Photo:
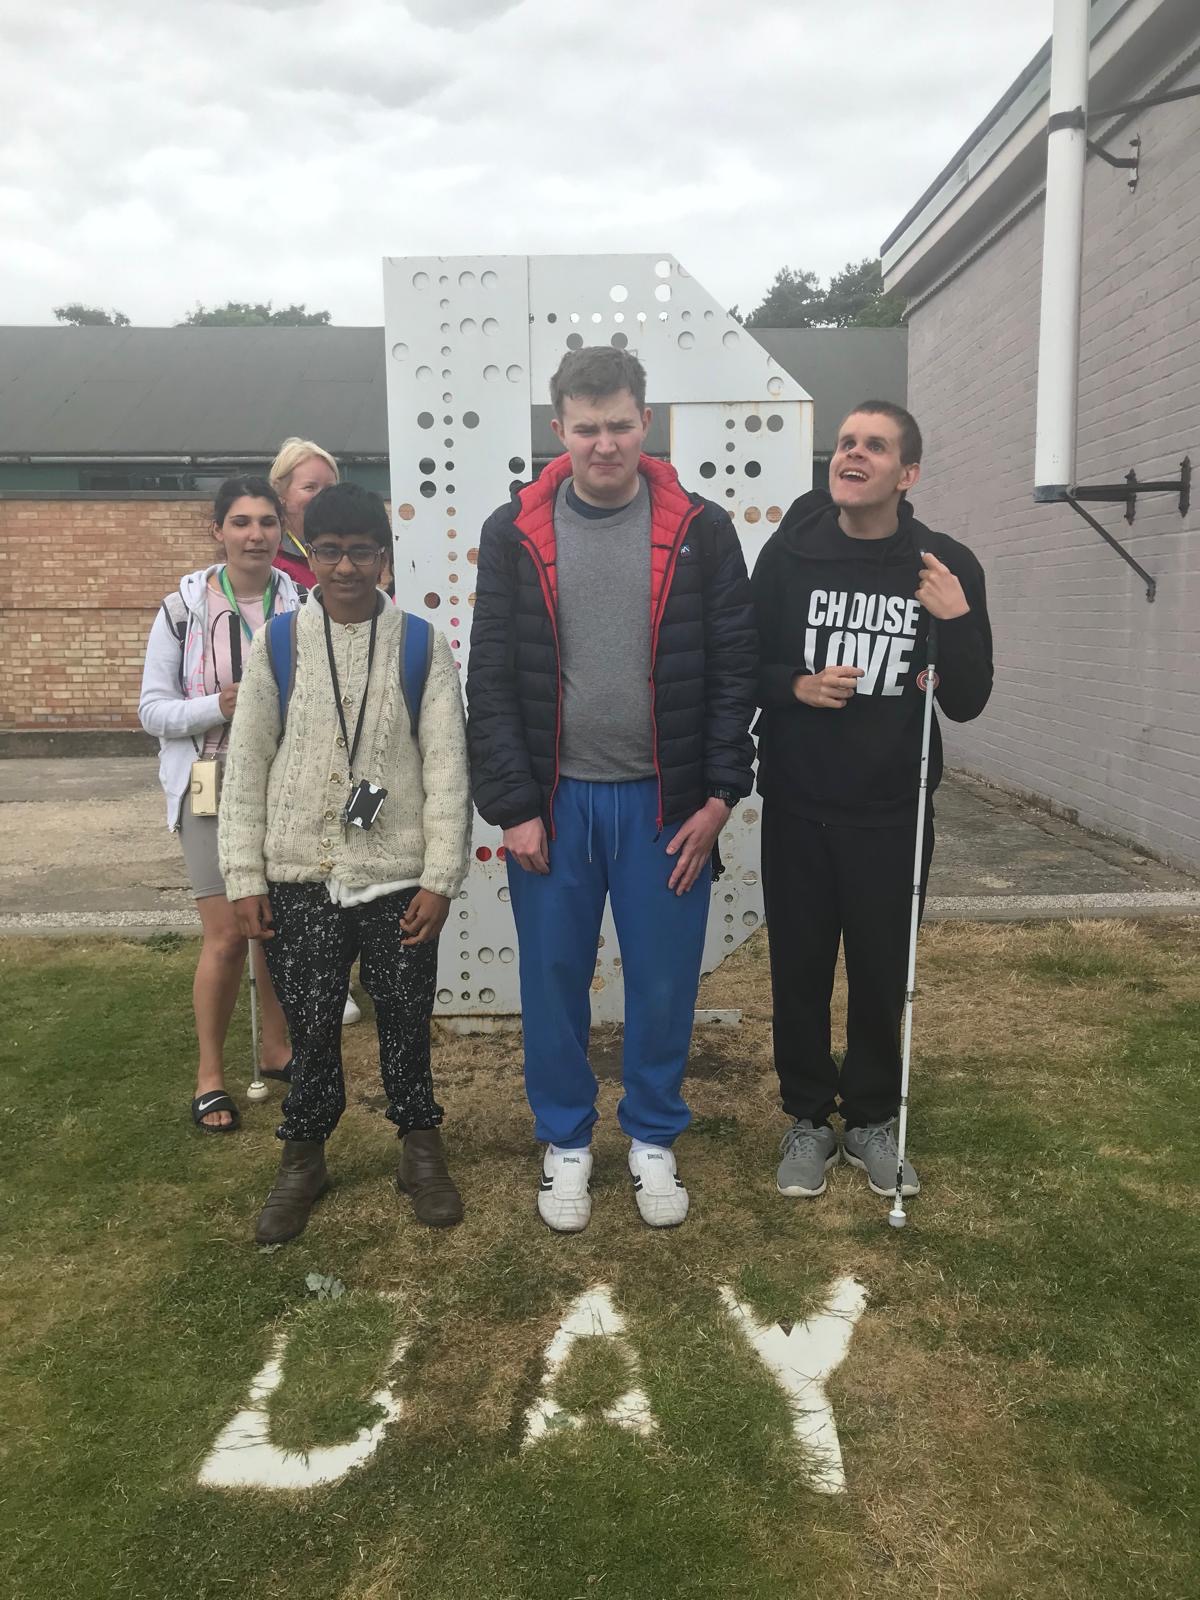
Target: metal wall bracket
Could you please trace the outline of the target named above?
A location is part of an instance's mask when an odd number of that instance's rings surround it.
[[[1146,585],[1146,600],[1152,603],[1155,599],[1157,586],[1156,581],[1102,525],[1099,521],[1086,511],[1076,498],[1067,493],[1065,500],[1135,572],[1139,575]]]
[[[1190,458],[1185,456],[1180,463],[1180,474],[1177,480],[1141,482],[1132,468],[1126,475],[1123,483],[1085,486],[1076,486],[1073,491],[1073,501],[1124,504],[1126,522],[1131,525],[1135,519],[1138,494],[1153,493],[1170,493],[1178,495],[1180,516],[1186,516],[1190,508],[1191,468]]]
[[[1136,192],[1140,174],[1140,160],[1142,141],[1140,135],[1136,135],[1128,142],[1134,153],[1131,157],[1117,157],[1090,139],[1086,142],[1088,150],[1113,168],[1129,170],[1128,187],[1131,193]]]

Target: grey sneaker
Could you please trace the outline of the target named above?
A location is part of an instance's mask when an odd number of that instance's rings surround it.
[[[865,1170],[870,1190],[884,1198],[894,1197],[897,1177],[898,1155],[894,1121],[889,1122],[846,1129],[843,1136],[843,1150],[847,1163]],[[902,1195],[908,1197],[918,1194],[920,1185],[916,1172],[906,1158],[904,1165]]]
[[[777,1171],[777,1189],[785,1196],[817,1197],[826,1191],[826,1171],[840,1160],[836,1133],[827,1123],[814,1127],[809,1119],[795,1121],[785,1134],[781,1143],[782,1158]]]

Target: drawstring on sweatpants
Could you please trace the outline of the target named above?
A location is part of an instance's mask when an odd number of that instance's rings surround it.
[[[587,860],[590,865],[593,860],[594,814],[594,796],[595,784],[588,782],[587,787],[588,806],[587,811]],[[613,860],[618,859],[620,847],[620,798],[621,784],[615,782],[609,786],[613,793],[614,838]]]

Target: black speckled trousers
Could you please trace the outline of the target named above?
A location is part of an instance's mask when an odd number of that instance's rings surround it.
[[[430,1060],[430,1020],[434,1001],[438,958],[436,942],[405,948],[400,920],[418,890],[406,889],[351,908],[334,905],[323,882],[268,884],[275,936],[263,944],[268,968],[287,1021],[293,1046],[292,1080],[277,1135],[282,1140],[326,1140],[346,1107],[341,1052],[341,1025],[351,966],[360,957],[360,978],[376,1009],[382,1083],[388,1098],[387,1117],[404,1133],[440,1126],[444,1112],[434,1099]]]

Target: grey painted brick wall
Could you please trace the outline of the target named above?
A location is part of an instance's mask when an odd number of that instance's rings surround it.
[[[1158,580],[1157,601],[1148,605],[1140,579],[1068,508],[1036,506],[1032,501],[1036,363],[1043,215],[1041,204],[911,314],[909,403],[926,433],[926,468],[913,498],[919,517],[968,543],[985,563],[996,646],[996,687],[990,707],[975,724],[946,728],[949,762],[1076,811],[1083,822],[1137,840],[1169,860],[1200,868],[1200,482],[1186,519],[1171,496],[1142,497],[1131,529],[1118,506],[1089,507]],[[1140,188],[1130,196],[1123,174],[1091,159],[1087,179],[1078,474],[1080,483],[1117,481],[1133,466],[1142,478],[1173,478],[1185,453],[1200,469],[1200,99],[1143,112],[1120,140],[1139,130],[1144,141]]]

